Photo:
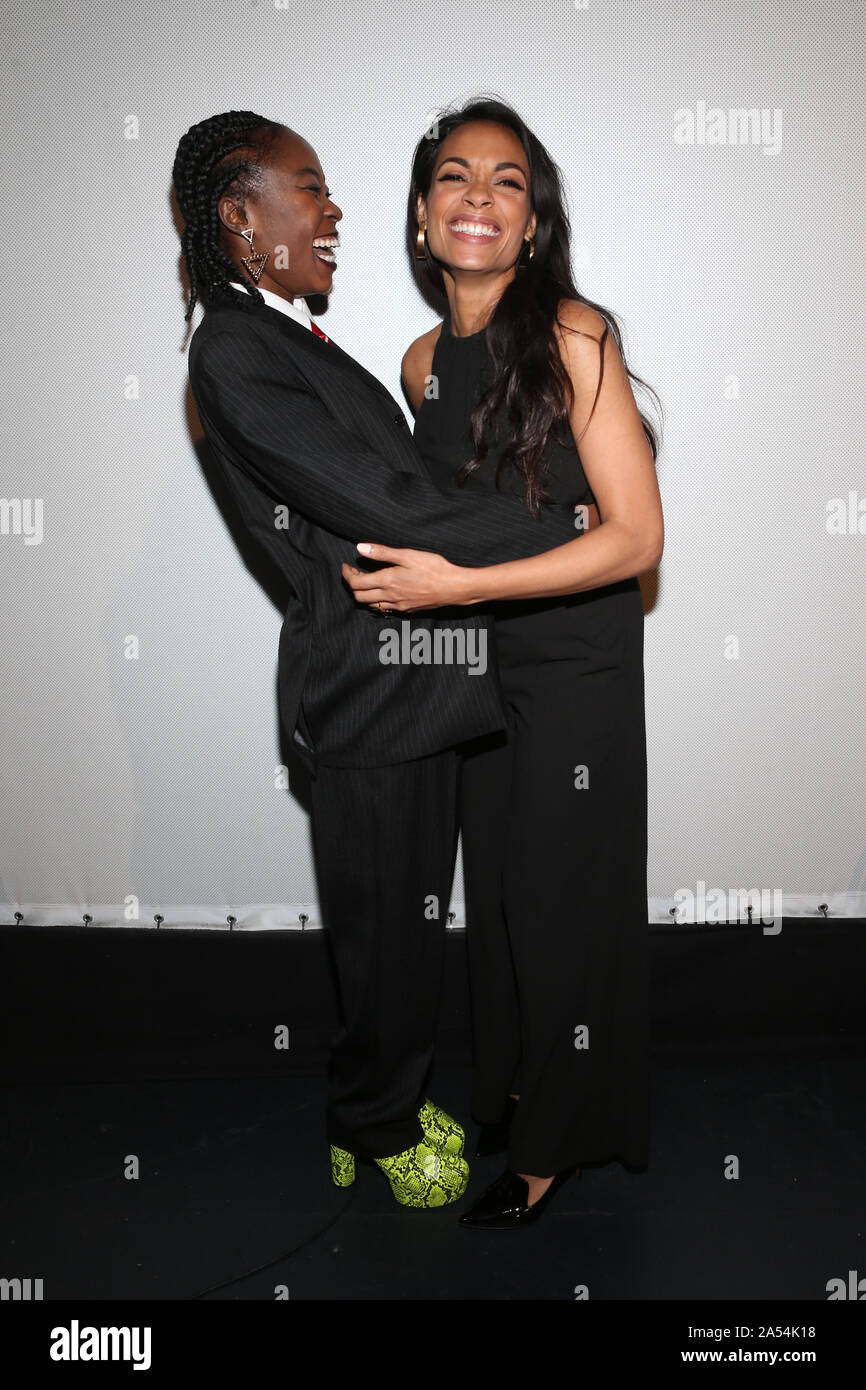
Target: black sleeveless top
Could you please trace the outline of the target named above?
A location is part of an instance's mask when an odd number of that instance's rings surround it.
[[[434,481],[452,484],[464,463],[474,456],[470,417],[479,399],[492,382],[493,366],[484,330],[465,337],[456,337],[451,330],[450,315],[447,311],[434,352],[431,372],[434,379],[417,415],[414,432],[415,442]],[[569,447],[549,437],[542,458],[544,470],[540,478],[551,502],[573,505],[593,503],[594,499],[573,440]],[[525,480],[514,465],[506,464],[497,483],[496,470],[511,435],[504,406],[488,435],[489,449],[482,463],[461,486],[466,489],[497,489],[525,496]]]
[[[619,595],[630,606],[639,598],[638,580],[630,579],[611,585],[559,597],[493,601],[482,606],[495,621],[495,637],[502,670],[516,662],[580,657],[585,665],[604,649],[608,663],[619,658],[611,650],[621,624],[614,596]],[[431,372],[434,379],[416,417],[414,440],[433,479],[443,485],[453,484],[463,464],[474,456],[470,417],[480,397],[492,382],[493,364],[483,331],[464,337],[454,337],[447,313],[433,355]],[[549,438],[542,457],[545,468],[541,478],[552,502],[573,505],[595,502],[573,439],[570,446]],[[496,469],[511,435],[504,406],[489,433],[489,450],[482,463],[457,490],[457,506],[463,494],[471,504],[472,491],[496,488]],[[498,489],[525,497],[525,480],[511,464],[502,468]],[[628,613],[625,620],[634,624],[634,614]]]

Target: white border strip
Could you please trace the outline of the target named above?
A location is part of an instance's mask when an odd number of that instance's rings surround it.
[[[318,902],[305,902],[296,904],[193,905],[140,905],[138,918],[128,919],[123,905],[41,904],[0,904],[0,925],[16,926],[16,911],[22,914],[21,927],[48,926],[166,929],[173,928],[234,931],[308,931],[321,929],[322,923]],[[828,894],[782,894],[782,916],[787,919],[866,919],[866,891],[849,890]],[[676,921],[673,915],[676,899],[656,897],[648,900],[648,924],[671,926],[696,924]],[[465,930],[465,903],[453,902],[449,914],[448,929]],[[159,924],[155,919],[158,914],[163,919]],[[708,926],[724,925],[711,921]]]

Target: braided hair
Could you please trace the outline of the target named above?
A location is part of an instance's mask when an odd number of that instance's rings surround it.
[[[189,323],[197,300],[207,304],[216,289],[224,288],[244,299],[248,296],[231,285],[244,271],[234,263],[221,245],[221,224],[218,212],[218,200],[227,192],[241,201],[262,187],[262,166],[275,139],[285,129],[283,125],[249,111],[230,111],[206,119],[191,127],[180,140],[173,165],[172,180],[176,198],[185,223],[181,238],[181,246],[190,285],[190,299],[184,318]],[[262,296],[250,278],[250,294],[261,302]]]

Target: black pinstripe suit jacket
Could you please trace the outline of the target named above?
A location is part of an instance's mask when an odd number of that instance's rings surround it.
[[[279,647],[278,682],[281,718],[305,764],[359,767],[396,763],[428,755],[506,725],[488,617],[468,609],[387,615],[357,604],[339,570],[343,560],[364,567],[354,545],[360,539],[436,551],[459,565],[485,565],[536,554],[577,536],[572,509],[551,507],[536,521],[518,496],[439,488],[427,475],[399,405],[381,383],[331,341],[327,343],[277,309],[224,291],[214,296],[190,342],[188,375],[203,429],[244,523],[288,579],[293,593],[283,623]],[[401,652],[423,656],[422,645],[437,627],[464,634],[477,657],[486,642],[486,671],[478,659],[444,664],[383,661],[383,630],[398,634]],[[460,655],[456,637],[444,641],[441,650]]]

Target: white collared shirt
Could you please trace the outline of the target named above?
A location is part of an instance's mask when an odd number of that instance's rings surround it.
[[[269,290],[258,287],[261,294],[267,305],[284,313],[312,331],[311,316],[306,301],[303,297],[297,297],[293,302],[286,299]],[[230,283],[248,291],[247,287],[239,282],[234,281]]]

